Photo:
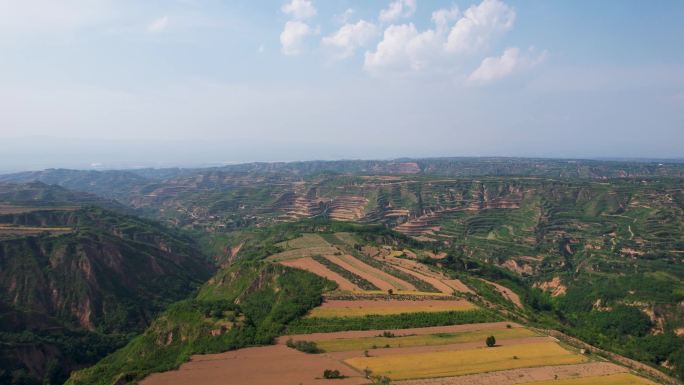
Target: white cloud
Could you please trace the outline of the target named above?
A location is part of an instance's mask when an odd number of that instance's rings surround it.
[[[312,1],[306,0],[293,0],[289,3],[283,5],[281,9],[283,13],[290,15],[291,17],[297,20],[303,20],[308,19],[316,15],[317,11],[313,5]]]
[[[387,23],[392,22],[400,18],[407,18],[411,16],[415,13],[416,7],[416,0],[396,0],[389,4],[388,7],[380,11],[379,17],[379,21],[383,23]]]
[[[148,32],[154,33],[158,33],[164,31],[168,26],[169,20],[168,16],[163,16],[151,22],[147,27]]]
[[[458,19],[460,13],[458,7],[454,5],[449,9],[440,9],[433,12],[431,19],[436,26],[437,30],[442,31],[446,29],[451,23]]]
[[[479,85],[487,84],[509,76],[515,73],[529,69],[541,63],[545,59],[546,51],[536,55],[534,50],[530,49],[529,55],[521,54],[518,48],[515,47],[506,49],[500,57],[489,57],[485,58],[477,69],[469,75],[468,82],[472,84]]]
[[[462,15],[456,6],[436,10],[432,14],[433,27],[419,32],[413,23],[398,25],[389,25],[384,32],[383,37],[373,52],[366,52],[364,66],[367,71],[377,73],[383,70],[404,71],[422,71],[430,68],[453,74],[458,64],[463,61],[466,55],[470,55],[485,47],[495,38],[512,28],[515,17],[514,10],[499,0],[484,0],[479,4],[471,6]],[[395,9],[394,3],[389,9]]]
[[[378,44],[375,52],[366,52],[364,63],[364,67],[367,71],[376,73],[382,70],[399,71],[418,71],[423,69],[428,66],[441,47],[439,37],[434,30],[428,30],[419,33],[413,23],[398,25],[391,25],[384,31],[383,38]]]
[[[284,29],[280,35],[280,40],[282,47],[282,52],[286,55],[297,55],[301,53],[303,49],[304,41],[307,37],[313,34],[313,30],[306,23],[299,21],[289,21],[285,24]]]
[[[355,10],[351,8],[348,8],[343,12],[334,16],[333,19],[336,23],[343,24],[344,24],[348,23],[349,19],[354,15],[355,11]]]
[[[506,4],[498,0],[484,0],[478,5],[473,5],[466,10],[462,18],[458,20],[449,33],[445,47],[447,51],[455,53],[471,53],[487,45],[489,41],[495,37],[504,33],[511,29],[515,20],[515,11]]]
[[[364,47],[378,34],[377,27],[372,23],[361,20],[354,24],[347,23],[341,27],[338,31],[331,35],[325,37],[321,40],[323,45],[333,49],[335,52],[335,56],[341,59],[349,57],[353,55],[356,49]]]

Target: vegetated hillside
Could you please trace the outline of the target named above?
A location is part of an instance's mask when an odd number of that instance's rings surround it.
[[[128,207],[124,206],[117,202],[89,193],[77,191],[73,191],[57,185],[49,185],[42,182],[33,181],[25,183],[14,183],[0,182],[0,214],[8,212],[30,211],[29,208],[51,208],[80,207],[86,205],[95,205],[122,212],[131,211]],[[5,210],[6,207],[14,206],[24,209]]]
[[[135,383],[150,373],[174,369],[189,359],[192,354],[216,353],[248,346],[272,343],[284,330],[285,326],[321,302],[321,294],[331,283],[310,273],[270,264],[256,263],[239,263],[223,271],[222,284],[226,290],[219,296],[200,295],[197,299],[177,302],[155,320],[147,330],[124,347],[110,355],[92,367],[73,373],[67,384],[124,384]]]
[[[612,161],[573,159],[497,158],[480,157],[476,158],[465,158],[410,158],[391,160],[355,160],[252,163],[224,166],[220,170],[235,172],[292,174],[306,176],[329,172],[344,174],[370,175],[393,174],[417,174],[456,177],[481,176],[532,176],[574,178],[600,178],[654,176],[684,176],[684,166],[683,162],[641,161]]]
[[[324,175],[370,176],[377,175],[405,175],[451,177],[518,176],[556,178],[571,178],[594,179],[652,177],[684,177],[684,161],[637,161],[571,160],[522,158],[484,158],[445,158],[374,160],[311,161],[297,162],[249,163],[208,168],[188,169],[173,168],[159,169],[117,170],[104,171],[55,169],[0,175],[0,182],[25,183],[35,181],[58,185],[74,190],[93,193],[100,196],[125,202],[147,195],[156,196],[159,191],[163,194],[184,192],[190,184],[197,188],[206,188],[213,182],[214,188],[240,181],[243,186],[284,180],[293,181]]]
[[[170,370],[188,359],[191,354],[216,352],[271,342],[278,334],[423,327],[458,323],[489,322],[504,318],[545,328],[555,328],[583,338],[596,345],[628,355],[672,373],[682,373],[684,349],[683,339],[676,336],[672,327],[659,333],[640,304],[622,300],[618,295],[637,295],[664,301],[674,301],[668,294],[681,291],[681,283],[672,282],[670,287],[655,287],[648,281],[640,287],[641,277],[613,285],[629,275],[619,273],[602,275],[605,284],[595,277],[578,274],[577,281],[562,281],[568,294],[554,296],[535,287],[539,280],[537,276],[516,273],[494,263],[484,262],[480,256],[463,254],[443,243],[420,241],[378,225],[364,225],[318,219],[276,224],[268,227],[206,236],[205,248],[223,267],[203,286],[195,300],[174,305],[140,336],[93,367],[75,373],[69,382],[75,384],[135,382],[151,372]],[[459,280],[472,290],[453,294],[480,306],[481,310],[468,313],[428,315],[424,314],[321,319],[314,316],[299,318],[318,302],[325,285],[308,274],[278,264],[306,258],[330,261],[317,271],[332,269],[341,273],[340,277],[360,283],[358,273],[370,278],[366,273],[375,268],[375,275],[390,282],[424,280],[436,284],[435,279],[452,284]],[[430,270],[414,270],[410,278],[397,269],[404,261],[430,266]],[[584,306],[596,297],[610,300],[608,307]],[[337,264],[352,258],[337,259],[338,255],[352,255],[357,261],[352,264]],[[355,298],[358,294],[342,294],[342,299]],[[316,256],[325,248],[329,249],[325,257]],[[662,298],[656,298],[655,291],[663,291]],[[366,295],[371,295],[376,288],[370,286]],[[502,283],[504,288],[493,286],[490,282]]]
[[[94,363],[107,353],[125,343],[132,333],[141,331],[168,304],[186,297],[211,275],[212,266],[190,238],[156,223],[93,206],[64,209],[46,206],[39,209],[14,206],[26,209],[0,215],[0,232],[28,229],[37,232],[0,241],[0,342],[2,346],[0,354],[0,379],[5,383],[61,383],[71,370]]]
[[[51,185],[58,185],[71,190],[91,193],[105,198],[125,201],[128,192],[133,190],[137,186],[148,184],[151,180],[129,171],[94,171],[59,169],[49,169],[41,171],[21,172],[12,174],[0,175],[0,182],[22,183],[35,182],[40,182]]]

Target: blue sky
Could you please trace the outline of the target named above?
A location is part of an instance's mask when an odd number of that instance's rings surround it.
[[[375,158],[413,156],[679,157],[684,156],[684,3],[680,1],[540,1],[487,0],[471,1],[401,0],[392,1],[312,0],[252,1],[0,0],[0,138],[7,146],[0,170],[54,165],[72,167],[103,163],[104,167],[308,159]]]

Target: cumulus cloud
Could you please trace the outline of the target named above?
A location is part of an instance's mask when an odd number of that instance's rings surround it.
[[[498,0],[484,0],[478,5],[474,5],[468,8],[464,13],[463,17],[458,20],[449,33],[445,47],[447,51],[455,53],[466,53],[473,52],[487,45],[490,40],[506,32],[512,28],[516,15],[514,10],[506,4]]]
[[[351,8],[348,8],[343,12],[334,16],[333,19],[336,23],[342,24],[346,24],[354,14],[355,10]]]
[[[376,73],[382,70],[397,71],[419,71],[428,66],[441,49],[440,38],[436,31],[430,29],[420,33],[413,23],[398,25],[391,25],[384,31],[383,38],[377,45],[375,52],[366,52],[364,60],[364,67],[367,71]]]
[[[282,6],[281,11],[288,15],[296,20],[303,20],[308,19],[315,16],[318,13],[313,5],[312,1],[306,0],[294,0]]]
[[[280,40],[282,48],[282,52],[286,55],[297,55],[302,52],[305,39],[313,33],[313,30],[305,23],[300,21],[292,20],[285,23],[284,29],[280,35]]]
[[[378,34],[377,27],[372,23],[362,20],[354,24],[348,23],[342,26],[338,31],[331,35],[327,36],[322,39],[322,44],[334,50],[336,57],[341,59],[349,57],[353,55],[356,49],[364,47]]]
[[[420,31],[411,23],[398,25],[394,24],[388,26],[383,33],[383,37],[374,51],[366,51],[364,67],[367,71],[378,73],[383,70],[406,71],[420,71],[432,67],[448,72],[453,72],[456,63],[486,47],[495,38],[512,28],[515,18],[515,11],[500,0],[482,0],[481,3],[471,6],[462,15],[456,6],[436,10],[432,14],[433,27]]]
[[[457,20],[460,14],[459,10],[457,6],[453,6],[449,9],[440,9],[433,12],[431,19],[436,26],[437,30],[442,31],[446,29],[453,22]]]
[[[394,21],[400,18],[406,18],[411,16],[415,13],[416,7],[416,0],[397,0],[390,3],[388,7],[380,11],[379,17],[379,21],[383,23],[389,23]]]
[[[546,52],[536,54],[532,48],[527,54],[522,54],[518,48],[512,47],[505,50],[501,56],[497,57],[489,57],[485,58],[477,69],[470,74],[467,80],[470,84],[479,85],[488,84],[512,75],[515,73],[529,69],[541,63],[545,58]]]
[[[154,33],[158,33],[164,31],[168,26],[169,20],[168,16],[163,16],[151,22],[147,27],[148,32]]]

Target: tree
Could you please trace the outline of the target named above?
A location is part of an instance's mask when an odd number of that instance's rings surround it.
[[[485,342],[488,347],[494,347],[496,344],[496,340],[494,336],[491,336],[487,337]]]
[[[340,379],[345,377],[338,371],[340,370],[335,370],[325,369],[323,375],[325,379]]]

